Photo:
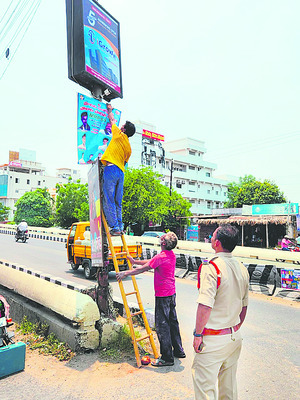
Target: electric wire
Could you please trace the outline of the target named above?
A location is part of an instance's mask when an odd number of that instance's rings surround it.
[[[19,42],[7,65],[2,74],[0,77],[0,81],[1,80],[5,73],[7,69],[14,57],[23,39],[29,28],[36,13],[41,3],[41,0],[37,0],[37,1],[34,7],[36,8],[34,9],[33,9],[31,13],[32,15],[30,20]],[[30,15],[29,15],[26,21],[30,18]]]
[[[224,150],[220,151],[214,151],[210,152],[210,157],[215,158],[219,160],[220,159],[228,158],[233,156],[240,155],[255,151],[256,152],[261,151],[265,151],[267,145],[268,149],[280,146],[289,140],[293,139],[294,141],[300,139],[300,131],[294,131],[285,133],[275,136],[270,136],[266,138],[259,141],[259,143],[247,142],[242,143],[229,148],[225,152]]]
[[[5,16],[8,12],[8,11],[14,0],[11,0],[10,4],[9,5],[3,15],[0,21],[0,25]]]
[[[4,26],[0,31],[0,42],[7,36],[9,32],[17,21],[23,10],[30,0],[23,0],[23,2],[17,4],[13,11],[6,22],[6,23]],[[3,39],[1,39],[1,36],[3,36]]]
[[[6,51],[7,48],[11,48],[12,45],[16,37],[18,37],[24,26],[28,20],[32,11],[33,10],[30,10],[34,8],[34,4],[32,4],[26,13],[23,18],[20,22],[18,27],[10,41],[6,44],[3,51],[0,55],[0,60],[5,55]]]

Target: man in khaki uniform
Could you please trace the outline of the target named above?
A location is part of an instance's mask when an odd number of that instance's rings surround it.
[[[239,329],[246,316],[248,301],[249,277],[247,269],[237,260],[231,254],[238,242],[238,230],[234,227],[227,224],[216,229],[212,237],[211,244],[217,256],[201,268],[199,295],[197,300],[198,304],[193,346],[196,353],[192,367],[193,380],[196,400],[216,400],[232,400],[237,399],[237,389],[236,380],[237,362],[241,351],[242,337]],[[218,379],[218,398],[216,385]]]

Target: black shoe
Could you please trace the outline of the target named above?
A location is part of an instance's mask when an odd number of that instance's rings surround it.
[[[123,232],[118,230],[119,229],[111,229],[110,231],[110,235],[113,236],[120,236],[124,233]]]
[[[179,358],[186,358],[186,356],[185,352],[181,352],[179,353],[174,353],[174,357]]]

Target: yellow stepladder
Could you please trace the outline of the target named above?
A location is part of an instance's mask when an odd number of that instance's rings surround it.
[[[122,281],[118,281],[119,285],[124,307],[126,312],[127,321],[130,329],[130,333],[133,345],[137,363],[137,365],[140,369],[141,365],[141,360],[138,347],[138,342],[149,339],[153,352],[155,359],[160,358],[156,348],[154,340],[152,331],[149,325],[145,311],[142,303],[141,298],[135,276],[129,276],[132,280],[134,290],[130,292],[126,293],[125,292],[124,286]],[[129,268],[129,269],[133,269],[128,257],[130,255],[128,249],[124,235],[122,233],[121,238],[125,251],[121,253],[115,253],[114,247],[112,243],[111,236],[109,230],[103,211],[102,212],[102,220],[105,230],[110,250],[114,265],[115,271],[119,273],[119,268],[117,258],[117,256],[126,256]],[[134,330],[132,318],[138,315],[142,315],[143,320],[147,334],[144,337],[136,338]],[[140,310],[132,314],[128,305],[127,296],[131,295],[136,295],[137,302]]]

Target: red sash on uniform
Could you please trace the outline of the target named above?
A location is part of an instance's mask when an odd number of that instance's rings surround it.
[[[210,259],[209,263],[214,266],[217,273],[217,289],[218,289],[221,283],[221,273],[217,265],[211,260]],[[202,262],[200,266],[199,265],[198,273],[197,278],[198,276],[198,282],[197,286],[199,290],[200,286],[200,275],[203,264]]]

